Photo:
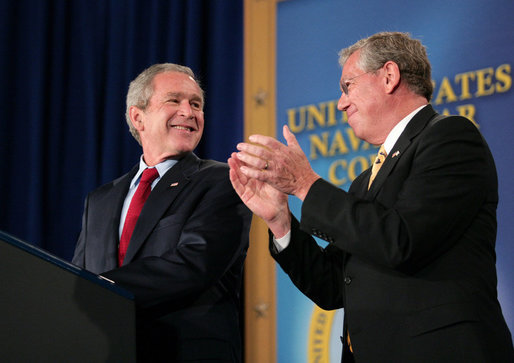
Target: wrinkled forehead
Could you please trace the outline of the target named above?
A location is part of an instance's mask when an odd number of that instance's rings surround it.
[[[170,71],[157,74],[154,78],[152,84],[154,92],[156,91],[166,93],[174,92],[175,93],[182,93],[194,95],[200,98],[203,102],[203,91],[195,79],[191,76],[185,73],[181,72]]]
[[[341,79],[342,80],[351,78],[358,73],[362,73],[363,69],[361,69],[359,61],[360,61],[360,50],[358,50],[350,55],[347,59],[342,68]]]

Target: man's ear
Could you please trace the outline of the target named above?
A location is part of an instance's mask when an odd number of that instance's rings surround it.
[[[141,131],[144,129],[143,118],[143,111],[137,107],[132,105],[129,109],[129,116],[132,124],[136,130]]]
[[[387,93],[392,93],[399,86],[400,82],[400,71],[398,66],[394,61],[389,61],[384,64],[383,69],[385,73],[384,84]]]

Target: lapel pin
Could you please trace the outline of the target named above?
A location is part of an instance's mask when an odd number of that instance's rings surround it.
[[[401,151],[397,151],[393,153],[392,158],[399,156],[400,152]]]
[[[178,182],[173,182],[175,183],[170,184],[170,187],[173,187],[178,186]]]

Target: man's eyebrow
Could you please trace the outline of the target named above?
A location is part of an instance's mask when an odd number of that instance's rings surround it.
[[[203,98],[200,95],[196,94],[192,94],[190,95],[183,92],[168,92],[164,95],[167,97],[180,97],[178,98],[188,97],[192,99],[193,100],[198,100],[203,102]]]
[[[164,95],[167,97],[175,97],[181,96],[185,95],[181,92],[168,92]]]

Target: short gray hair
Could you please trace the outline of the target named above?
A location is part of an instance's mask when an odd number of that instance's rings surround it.
[[[142,72],[130,83],[127,94],[126,101],[126,121],[129,127],[129,129],[134,138],[141,144],[139,133],[134,127],[130,119],[129,110],[131,106],[135,106],[144,111],[147,107],[153,94],[153,81],[156,75],[166,72],[179,72],[190,76],[198,85],[202,93],[202,99],[204,96],[204,92],[201,87],[193,72],[189,67],[171,63],[162,63],[160,64],[155,64],[146,69]]]
[[[355,52],[360,50],[360,57],[358,61],[359,67],[366,72],[379,70],[387,61],[393,61],[398,65],[402,79],[406,82],[410,90],[419,95],[424,96],[429,102],[432,95],[433,89],[431,78],[431,66],[427,56],[426,48],[420,41],[411,37],[409,33],[393,32],[381,32],[361,40],[339,52],[339,64],[343,67],[349,57]]]

